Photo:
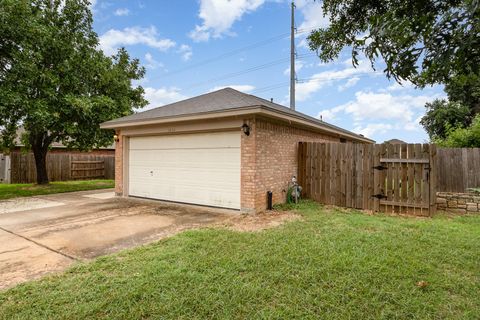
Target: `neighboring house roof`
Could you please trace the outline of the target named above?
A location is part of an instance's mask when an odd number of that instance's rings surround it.
[[[262,113],[266,115],[283,115],[291,118],[300,120],[321,129],[366,142],[374,142],[374,141],[339,127],[332,125],[320,120],[289,108],[258,97],[240,92],[231,88],[226,88],[212,92],[191,98],[153,109],[109,121],[101,124],[101,128],[118,128],[167,122],[166,119],[173,121],[180,118],[184,120],[207,119],[207,115],[211,115],[215,117],[232,115]]]
[[[16,147],[23,147],[24,145],[21,141],[21,136],[25,133],[25,129],[23,127],[19,127],[16,132],[16,137],[14,142]],[[58,148],[62,149],[63,148],[67,148],[65,145],[60,142],[52,142],[51,147],[52,148]],[[115,149],[115,145],[113,142],[112,144],[106,147],[103,147],[97,148],[95,149],[104,150],[113,150]]]
[[[391,139],[386,141],[383,143],[396,144],[406,144],[406,142],[399,139]]]

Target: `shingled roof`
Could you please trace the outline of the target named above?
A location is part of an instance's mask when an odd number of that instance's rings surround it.
[[[220,90],[208,93],[184,100],[142,112],[137,113],[103,123],[100,127],[107,128],[120,128],[124,126],[129,126],[146,121],[157,119],[175,118],[185,116],[191,116],[214,113],[220,113],[228,111],[243,110],[259,107],[263,109],[292,116],[316,124],[317,126],[336,131],[340,134],[356,137],[358,139],[371,142],[374,141],[362,136],[312,117],[279,104],[263,99],[259,97],[241,92],[231,88],[225,88]]]

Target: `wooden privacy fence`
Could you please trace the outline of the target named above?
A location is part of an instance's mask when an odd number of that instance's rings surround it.
[[[480,148],[438,148],[437,153],[437,191],[442,192],[466,192],[468,188],[476,188],[480,187]]]
[[[79,179],[90,179],[97,178],[114,179],[115,159],[114,155],[99,155],[79,154],[57,153],[47,153],[47,169],[50,181],[63,181]],[[26,153],[12,152],[10,155],[11,183],[32,183],[36,181],[36,168],[33,153]]]
[[[100,160],[79,160],[71,161],[71,179],[84,179],[105,178],[105,158]]]
[[[386,212],[415,214],[420,215],[432,215],[435,211],[435,176],[434,172],[436,151],[435,146],[426,144],[376,144],[324,143],[300,142],[299,147],[299,182],[302,187],[305,196],[321,203],[346,207]]]

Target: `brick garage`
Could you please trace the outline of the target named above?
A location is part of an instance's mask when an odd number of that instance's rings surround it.
[[[286,193],[288,182],[292,180],[292,176],[297,176],[297,154],[298,142],[304,141],[321,142],[340,142],[340,138],[320,133],[298,128],[288,124],[264,118],[260,118],[248,121],[253,126],[252,135],[242,137],[242,207],[245,210],[251,209],[257,211],[267,207],[267,191],[272,191],[273,195],[273,203],[283,203],[286,199]]]
[[[373,141],[272,102],[228,88],[104,123],[102,127],[116,130],[118,138],[116,152],[116,193],[120,196],[137,196],[165,200],[240,209],[245,212],[263,212],[267,206],[267,191],[272,191],[274,204],[284,202],[289,181],[297,174],[297,155],[298,141],[372,143]]]

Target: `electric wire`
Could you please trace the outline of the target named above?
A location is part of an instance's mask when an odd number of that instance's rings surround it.
[[[272,61],[259,65],[235,72],[229,73],[215,77],[211,78],[207,80],[195,83],[185,88],[187,90],[204,85],[211,84],[211,83],[235,77],[253,72],[288,62],[291,59],[288,57]],[[297,59],[300,60],[307,57],[316,56],[316,53],[309,53],[307,54],[297,55]]]
[[[149,79],[152,80],[164,76],[170,76],[174,75],[215,62],[221,60],[225,59],[237,54],[257,48],[274,42],[280,40],[284,39],[289,38],[290,34],[288,31],[287,33],[283,33],[273,37],[253,43],[244,47],[238,48],[237,49],[225,52],[217,56],[203,60],[193,64],[171,71],[167,71],[164,75]],[[315,28],[304,28],[299,30],[295,33],[299,34],[307,32],[312,30]]]
[[[341,80],[355,78],[361,78],[370,76],[374,74],[379,74],[379,72],[366,72],[364,73],[360,73],[352,76],[338,77],[334,77],[326,79],[317,79],[313,78],[307,79],[301,79],[297,80],[297,83],[301,83],[322,82],[327,82],[337,80]],[[282,82],[280,83],[275,84],[268,86],[259,88],[251,91],[251,93],[259,93],[269,91],[290,85],[290,83],[288,82]]]

